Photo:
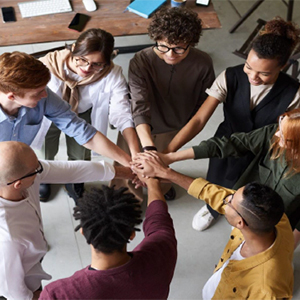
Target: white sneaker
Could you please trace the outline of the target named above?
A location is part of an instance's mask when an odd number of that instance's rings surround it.
[[[211,214],[207,208],[207,205],[204,205],[195,215],[193,218],[192,226],[193,228],[194,229],[198,231],[202,231],[208,228],[211,224],[214,219],[214,218]]]

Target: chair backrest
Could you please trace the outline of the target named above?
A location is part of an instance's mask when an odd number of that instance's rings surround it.
[[[240,49],[234,51],[233,54],[234,54],[242,58],[246,59],[250,51],[252,42],[258,35],[261,29],[263,29],[263,28],[266,23],[267,22],[261,19],[258,19],[257,22],[258,23],[254,30],[253,31],[241,47]]]
[[[145,48],[150,47],[155,45],[153,44],[144,44],[142,45],[128,46],[118,47],[114,48],[113,58],[114,58],[119,54],[134,53],[139,51]],[[36,58],[39,58],[45,56],[47,53],[52,52],[58,50],[62,50],[66,47],[65,46],[61,46],[59,47],[53,48],[37,52],[33,53],[30,54]]]

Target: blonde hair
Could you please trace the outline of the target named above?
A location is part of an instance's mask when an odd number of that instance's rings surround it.
[[[40,61],[36,59],[32,56],[28,54],[16,51],[11,53],[5,53],[0,56],[0,91],[4,93],[14,92],[17,96],[23,97],[26,89],[33,89],[41,87],[46,86],[51,77],[50,72],[46,66]]]
[[[282,114],[281,117],[286,117],[286,121],[283,128],[281,128],[281,133],[284,138],[284,145],[283,147],[279,145],[280,139],[276,134],[272,137],[272,143],[270,147],[271,155],[272,160],[278,159],[282,160],[285,159],[288,165],[288,169],[284,176],[291,176],[295,174],[300,172],[300,139],[299,135],[300,129],[300,108]],[[280,132],[280,125],[276,132]]]

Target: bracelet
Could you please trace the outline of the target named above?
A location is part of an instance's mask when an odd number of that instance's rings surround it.
[[[143,151],[153,151],[151,150],[157,151],[157,148],[154,146],[145,146],[144,148],[143,146]]]

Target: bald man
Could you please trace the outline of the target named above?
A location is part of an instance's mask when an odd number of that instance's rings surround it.
[[[132,173],[130,169],[125,167],[114,167],[110,164],[103,161],[99,162],[77,161],[39,161],[34,152],[28,145],[20,142],[10,141],[0,143],[0,266],[0,296],[10,299],[19,299],[26,300],[38,298],[41,288],[41,280],[48,280],[52,277],[42,269],[41,262],[48,249],[43,230],[39,196],[39,183],[72,183],[94,181],[108,181],[114,178],[132,179]]]

